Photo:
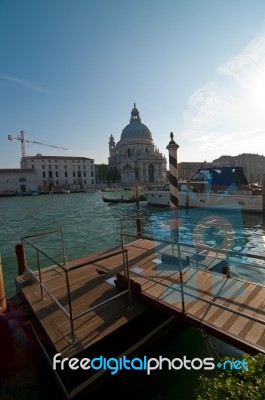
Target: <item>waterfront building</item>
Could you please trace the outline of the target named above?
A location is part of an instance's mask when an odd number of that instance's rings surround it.
[[[188,180],[192,178],[196,172],[196,170],[202,167],[208,167],[212,165],[212,163],[204,162],[180,162],[182,163],[178,163],[178,179],[181,180]]]
[[[35,169],[18,169],[12,168],[14,169],[0,169],[0,196],[5,196],[15,194],[21,194],[23,195],[30,194],[37,191],[38,186],[37,179],[37,175]]]
[[[60,156],[42,156],[40,153],[35,156],[31,156],[23,157],[21,161],[21,168],[28,169],[32,169],[36,171],[38,186],[38,191],[42,192],[51,191],[59,191],[64,189],[77,190],[83,190],[95,185],[95,168],[93,159],[82,157]]]
[[[167,178],[166,161],[165,157],[154,144],[151,132],[147,126],[141,122],[140,115],[135,103],[134,104],[129,123],[122,131],[120,139],[116,144],[112,133],[109,140],[109,158],[108,160],[110,176],[113,176],[112,182],[116,182],[119,180],[122,185],[134,185],[137,178],[139,184],[148,185],[162,184],[166,182]]]
[[[248,181],[252,183],[257,182],[262,182],[265,171],[265,157],[262,155],[248,153],[244,153],[236,156],[221,156],[220,158],[213,160],[213,166],[240,166],[244,168],[244,171]]]

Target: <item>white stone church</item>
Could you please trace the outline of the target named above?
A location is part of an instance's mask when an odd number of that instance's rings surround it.
[[[139,184],[143,185],[154,184],[161,184],[165,183],[167,178],[166,159],[164,155],[158,150],[153,141],[151,132],[147,126],[142,123],[136,104],[134,102],[134,106],[131,112],[130,122],[122,131],[120,139],[116,145],[112,133],[109,140],[109,166],[112,171],[116,170],[120,173],[121,179],[121,184],[126,185],[133,185],[137,179]]]

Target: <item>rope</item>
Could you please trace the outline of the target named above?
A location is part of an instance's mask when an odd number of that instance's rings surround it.
[[[215,358],[220,359],[220,356],[217,351],[216,348],[210,339],[208,334],[204,331],[203,326],[202,324],[199,328],[198,328],[202,335],[206,345],[208,352],[208,354],[212,356],[212,358]]]

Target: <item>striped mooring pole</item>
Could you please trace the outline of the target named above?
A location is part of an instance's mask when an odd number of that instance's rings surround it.
[[[169,152],[169,171],[170,193],[170,206],[171,210],[178,209],[179,203],[178,177],[177,160],[177,151],[179,147],[179,146],[174,140],[174,136],[172,132],[170,134],[171,139],[167,147],[167,148]]]

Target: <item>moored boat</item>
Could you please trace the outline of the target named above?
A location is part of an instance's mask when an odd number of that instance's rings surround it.
[[[237,209],[243,211],[263,212],[263,203],[262,188],[257,185],[250,185],[244,173],[243,167],[235,167],[206,167],[198,169],[193,177],[190,181],[179,181],[179,207],[191,208],[189,207],[204,208],[216,207],[220,209],[232,210]],[[166,184],[165,186],[159,189],[154,189],[143,191],[148,203],[153,205],[166,206],[170,206],[170,184]]]
[[[103,196],[102,197],[103,201],[109,203],[136,203],[138,201],[145,201],[147,200],[145,196],[144,195],[140,195],[138,198],[138,200],[135,196],[128,198],[124,198],[123,196],[120,198],[107,198]]]

